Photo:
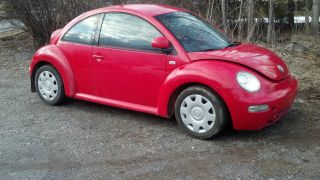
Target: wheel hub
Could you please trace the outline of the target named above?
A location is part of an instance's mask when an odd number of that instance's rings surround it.
[[[194,107],[191,111],[191,112],[193,119],[198,120],[196,121],[201,121],[204,117],[204,110],[203,112],[202,108],[198,107]]]
[[[45,83],[45,88],[47,91],[51,91],[52,87],[51,82],[48,80],[46,80]]]

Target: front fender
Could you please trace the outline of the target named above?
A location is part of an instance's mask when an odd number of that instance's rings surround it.
[[[73,72],[69,63],[63,52],[55,45],[51,44],[41,48],[37,51],[33,57],[30,67],[30,74],[32,77],[35,72],[33,71],[37,69],[35,68],[41,63],[48,63],[54,66],[57,70],[61,76],[63,80],[65,91],[65,92],[68,97],[73,97],[76,92],[76,87]]]
[[[238,65],[233,63],[221,61],[209,60],[202,60],[200,61],[195,61],[182,66],[172,71],[167,77],[162,86],[160,90],[159,99],[158,110],[158,114],[163,117],[169,117],[168,107],[171,97],[176,90],[183,86],[187,84],[201,84],[209,87],[219,95],[225,102],[228,107],[228,98],[224,90],[234,89],[236,85],[236,74],[245,67]]]

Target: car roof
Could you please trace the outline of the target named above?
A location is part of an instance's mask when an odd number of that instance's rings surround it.
[[[188,10],[180,8],[165,5],[155,4],[129,4],[127,5],[119,5],[100,8],[100,10],[102,9],[106,11],[115,10],[123,11],[124,10],[133,11],[137,13],[142,14],[146,16],[157,16],[163,14],[172,13],[170,12],[184,11],[184,12]]]

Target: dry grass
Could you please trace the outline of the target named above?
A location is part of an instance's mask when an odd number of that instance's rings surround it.
[[[299,83],[299,95],[303,98],[309,101],[320,100],[320,54],[319,56],[320,50],[320,38],[316,38],[311,43],[309,40],[310,46],[310,50],[306,52],[301,53],[297,52],[288,51],[284,48],[286,44],[277,44],[271,49],[277,53],[288,65],[292,74],[298,79]]]

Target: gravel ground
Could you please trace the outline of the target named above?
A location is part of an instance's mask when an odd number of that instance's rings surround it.
[[[319,86],[314,87],[307,82],[318,80],[319,68],[311,64],[310,66],[298,64],[299,68],[288,61],[290,66],[300,81],[301,86],[308,84],[300,93],[298,98],[288,115],[279,122],[261,131],[254,132],[236,131],[228,131],[215,140],[203,141],[194,139],[181,132],[173,119],[169,120],[146,114],[113,108],[76,100],[70,100],[64,105],[57,107],[50,107],[41,102],[37,95],[30,92],[30,85],[28,71],[28,67],[33,51],[29,47],[31,42],[27,39],[0,39],[0,179],[131,179],[239,179],[320,179],[320,101],[315,98],[309,98],[319,94]],[[312,96],[305,96],[309,91]],[[305,75],[313,71],[309,77]]]

